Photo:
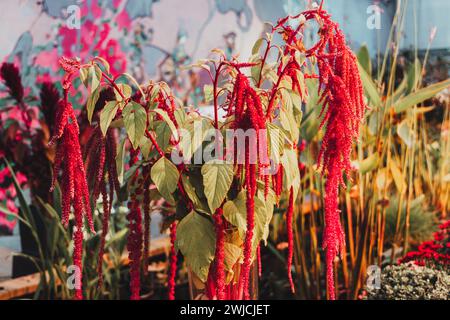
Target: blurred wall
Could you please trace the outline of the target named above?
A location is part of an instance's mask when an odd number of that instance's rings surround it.
[[[23,39],[20,44],[22,52],[38,45],[46,45],[50,42],[57,42],[58,28],[65,24],[64,11],[71,4],[85,5],[89,9],[83,12],[83,16],[97,16],[100,11],[107,12],[102,18],[112,18],[114,22],[119,21],[121,29],[128,28],[128,37],[132,37],[136,25],[144,26],[144,34],[148,35],[147,43],[142,43],[142,56],[145,74],[153,75],[157,72],[155,65],[169,54],[187,55],[192,60],[206,57],[213,47],[227,48],[227,42],[232,42],[233,53],[239,53],[245,59],[250,53],[253,42],[264,33],[263,21],[274,21],[287,14],[294,14],[312,5],[312,0],[119,0],[31,0],[9,1],[1,0],[0,5],[0,60],[3,60],[15,50],[17,54],[18,39]],[[339,22],[347,35],[350,44],[355,50],[366,42],[372,55],[379,50],[384,51],[397,1],[393,0],[325,0],[324,7],[330,11],[334,19]],[[409,0],[402,48],[409,48],[417,42],[421,50],[426,48],[430,31],[433,26],[437,26],[437,36],[431,48],[449,48],[448,16],[450,9],[450,0]],[[367,21],[371,13],[367,13],[367,8],[374,3],[379,5],[381,17],[380,29],[371,29],[367,27]],[[124,33],[118,33],[111,23],[114,34],[124,42]]]

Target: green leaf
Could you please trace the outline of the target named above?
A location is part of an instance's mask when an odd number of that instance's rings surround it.
[[[224,204],[223,211],[223,215],[228,222],[238,228],[241,238],[244,239],[247,228],[247,220],[246,197],[246,190],[242,190],[238,195],[236,199],[228,201]],[[274,205],[274,201],[270,199],[264,200],[257,196],[255,196],[254,200],[255,213],[254,244],[258,243],[262,240],[267,240],[269,224],[272,217]]]
[[[394,182],[399,192],[402,193],[406,190],[406,182],[404,176],[401,171],[400,167],[398,165],[396,160],[392,160],[389,164],[390,170],[394,180]]]
[[[400,99],[392,106],[394,109],[395,113],[400,113],[415,105],[422,103],[422,102],[435,96],[436,94],[450,86],[450,79],[434,84],[416,91],[412,93],[407,96]]]
[[[155,184],[158,190],[161,194],[167,200],[171,200],[173,192],[176,190],[179,178],[179,173],[175,165],[166,158],[162,157],[152,166],[151,171],[151,179]]]
[[[357,58],[359,63],[364,69],[368,75],[371,75],[372,73],[372,69],[370,56],[367,45],[363,45],[360,49],[357,54]]]
[[[409,93],[413,91],[419,85],[421,77],[422,67],[420,61],[416,58],[414,62],[409,66],[407,74],[407,92]]]
[[[124,163],[125,145],[126,139],[122,139],[122,140],[118,146],[117,147],[116,160],[115,158],[116,164],[117,172],[119,183],[121,184],[123,183],[124,171]]]
[[[80,78],[86,88],[90,89],[91,93],[95,91],[98,87],[100,83],[102,76],[102,72],[100,68],[96,65],[91,65],[91,66],[84,68],[80,69]]]
[[[100,61],[104,67],[106,72],[109,74],[110,72],[110,66],[108,62],[103,58],[99,56],[97,56],[93,59]]]
[[[87,112],[88,120],[91,124],[94,110],[95,110],[95,106],[99,98],[100,92],[100,88],[96,88],[89,96],[87,102]]]
[[[225,241],[224,248],[225,255],[224,259],[224,263],[225,269],[229,272],[233,272],[233,267],[238,261],[242,254],[242,249],[238,246],[232,243],[226,242]]]
[[[374,107],[378,107],[381,106],[381,98],[378,92],[377,87],[373,81],[371,77],[361,65],[362,64],[358,63],[358,68],[365,92],[369,100],[369,104]]]
[[[117,101],[108,101],[102,110],[100,114],[100,127],[103,134],[103,136],[105,136],[109,126],[116,115],[119,105]]]
[[[89,85],[88,80],[90,67],[85,67],[80,69],[80,79],[85,87],[88,88]]]
[[[90,82],[91,92],[95,91],[98,87],[99,87],[102,76],[102,72],[98,65],[94,65],[94,66],[90,68]]]
[[[181,178],[184,190],[185,190],[189,198],[192,202],[195,210],[206,214],[211,214],[210,209],[209,209],[205,198],[201,198],[205,200],[203,201],[201,200],[198,193],[197,192],[196,188],[191,181],[191,177],[188,175],[182,175]]]
[[[125,84],[117,84],[117,86],[122,94],[124,95],[125,99],[127,99],[131,97],[132,91],[131,87],[129,85]],[[117,101],[122,101],[124,100],[118,90],[114,88],[114,93]]]
[[[230,200],[225,203],[223,207],[223,215],[228,222],[238,228],[241,235],[245,233],[247,229],[246,210],[246,191],[242,190],[234,200]]]
[[[404,119],[397,127],[397,133],[398,135],[402,140],[408,148],[412,147],[414,140],[414,132],[413,132],[408,124],[408,119]]]
[[[253,46],[252,51],[252,55],[258,54],[262,45],[264,39],[262,38],[258,38],[260,39],[257,39]]]
[[[131,80],[133,84],[137,87],[140,92],[143,98],[144,97],[146,96],[141,87],[137,81],[133,76],[128,73],[124,73],[120,76],[124,76]]]
[[[135,150],[138,147],[141,140],[145,133],[147,117],[147,114],[143,106],[138,103],[132,101],[127,104],[123,110],[122,114],[124,119],[124,124],[129,138]]]
[[[228,191],[231,185],[233,178],[233,165],[225,162],[221,160],[213,160],[206,163],[202,166],[201,172],[203,176],[204,191],[206,196],[208,200],[208,205],[213,213],[221,204],[225,198]]]
[[[284,140],[282,132],[280,128],[279,128],[275,125],[271,123],[267,123],[267,129],[269,145],[269,153],[270,157],[273,161],[276,164],[280,163],[280,160],[282,148],[284,144]]]
[[[151,141],[147,136],[143,135],[141,138],[139,145],[139,148],[145,160],[148,160],[151,150],[152,146],[153,145]]]
[[[203,89],[204,93],[204,97],[205,103],[211,103],[209,102],[213,101],[214,96],[213,91],[213,86],[211,85],[204,85]]]
[[[165,110],[159,109],[150,110],[160,115],[167,124],[171,130],[173,135],[174,139],[178,141],[179,139],[178,131],[177,130],[175,125]]]
[[[284,177],[283,181],[285,188],[285,190],[289,190],[291,186],[294,188],[294,198],[296,198],[296,191],[298,191],[300,183],[300,172],[298,167],[298,163],[297,154],[295,150],[289,149],[285,149],[284,153],[281,159],[281,163],[283,164],[284,170]]]
[[[166,122],[162,121],[155,121],[153,123],[156,140],[161,149],[164,151],[170,146],[170,139],[172,135],[171,132],[170,128]],[[158,156],[159,154],[155,147],[150,153],[150,157]]]
[[[294,142],[298,141],[300,133],[298,123],[297,125],[296,120],[293,114],[293,107],[291,98],[287,90],[282,90],[283,94],[282,95],[285,102],[284,108],[280,108],[279,118],[282,128],[288,132],[290,139]]]
[[[359,169],[359,171],[363,174],[365,174],[369,172],[374,170],[377,166],[379,161],[379,158],[378,153],[373,153],[365,159],[361,161],[358,163]]]
[[[180,221],[177,227],[177,235],[175,243],[176,248],[180,250],[184,257],[187,264],[195,274],[199,277],[201,281],[206,282],[208,275],[210,264],[214,260],[215,250],[215,241],[216,243],[214,228],[213,224],[206,218],[193,211]]]

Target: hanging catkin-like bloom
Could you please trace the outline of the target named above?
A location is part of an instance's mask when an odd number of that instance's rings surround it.
[[[150,187],[151,183],[150,172],[150,166],[143,166],[142,173],[144,181],[143,186],[143,206],[142,204],[144,219],[144,251],[143,255],[144,263],[144,274],[146,275],[148,272],[148,265],[150,242],[150,226],[151,222],[150,209]]]
[[[223,209],[219,207],[213,217],[215,222],[216,238],[215,263],[215,278],[217,294],[217,300],[225,300],[225,263],[224,265],[225,257],[225,222],[223,218]]]
[[[245,234],[243,253],[244,257],[241,269],[240,286],[245,300],[250,299],[249,290],[249,278],[252,261],[253,242],[255,223],[255,209],[254,200],[256,192],[257,170],[260,176],[264,175],[261,170],[267,163],[268,158],[266,154],[255,151],[255,147],[248,139],[245,144],[244,165],[245,178],[244,183],[246,195],[247,229]],[[260,98],[256,92],[250,85],[248,78],[243,74],[238,69],[242,67],[252,66],[252,64],[242,64],[238,65],[233,65],[239,72],[236,78],[233,91],[231,95],[227,111],[229,115],[234,115],[233,129],[255,130],[257,138],[256,150],[259,150],[262,145],[266,145],[267,141],[261,139],[262,135],[259,134],[259,130],[266,129],[265,119]],[[257,164],[251,157],[251,155],[257,154]],[[242,165],[239,163],[239,171],[242,172]],[[265,183],[268,183],[268,179],[264,178]],[[234,158],[240,158],[237,154]]]
[[[22,102],[24,95],[24,90],[22,85],[20,73],[18,68],[14,64],[5,62],[1,65],[0,70],[0,75],[4,82],[6,87],[7,87],[10,95],[18,102]]]
[[[75,116],[71,105],[64,99],[59,102],[57,110],[56,121],[56,125],[50,145],[58,141],[53,171],[53,175],[51,191],[53,190],[60,170],[62,169],[63,173],[62,178],[60,182],[62,195],[62,222],[64,226],[68,225],[71,206],[74,208],[75,226],[73,237],[74,245],[73,260],[79,271],[80,277],[77,282],[80,284],[76,289],[75,294],[75,299],[83,299],[81,284],[82,264],[83,224],[84,217],[86,217],[91,231],[94,232],[94,228],[93,224],[89,199],[89,193],[79,141],[79,131]],[[65,96],[67,99],[67,92]]]
[[[345,42],[345,38],[337,23],[333,22],[329,14],[321,8],[306,11],[294,17],[285,18],[279,21],[275,28],[282,30],[287,52],[294,56],[296,51],[308,58],[313,58],[317,60],[320,102],[322,107],[323,120],[320,127],[326,127],[326,129],[319,155],[318,161],[322,166],[323,173],[327,174],[327,179],[325,185],[325,226],[323,240],[323,246],[326,251],[327,279],[328,290],[331,299],[335,299],[333,261],[345,244],[345,236],[340,221],[340,212],[338,208],[338,193],[340,185],[344,185],[342,175],[343,171],[348,178],[351,170],[350,158],[352,149],[352,143],[359,137],[359,128],[366,106],[363,99],[363,89],[357,65],[357,60]],[[301,44],[301,31],[306,20],[316,20],[320,26],[318,42],[309,49],[305,49]],[[301,93],[299,86],[293,76],[299,66],[293,64],[295,60],[291,60],[283,72],[292,79],[293,89]],[[295,31],[286,24],[289,19],[298,19],[301,15],[303,20]],[[313,75],[307,77],[314,78],[318,77]]]
[[[136,195],[143,194],[140,183],[134,194],[131,195],[131,199],[128,203],[129,212],[127,215],[127,219],[129,223],[129,232],[127,244],[127,248],[129,252],[130,268],[130,280],[131,300],[140,300],[140,267],[142,255],[142,218],[140,205]],[[130,157],[130,167],[138,160],[138,150],[132,150]],[[136,171],[132,179],[132,183],[133,185],[137,183],[138,175],[138,171]]]
[[[85,153],[87,173],[87,177],[92,195],[92,202],[96,202],[100,194],[102,195],[103,210],[102,223],[102,231],[98,259],[98,265],[97,269],[99,278],[98,285],[101,286],[103,282],[102,269],[105,240],[109,227],[109,221],[113,198],[114,190],[118,194],[119,186],[116,165],[116,141],[113,133],[113,129],[109,128],[104,138],[99,126],[93,130],[93,131],[86,144]],[[109,188],[109,197],[108,195]]]
[[[176,234],[176,230],[177,226],[175,222],[171,224],[170,229],[170,239],[171,243],[170,256],[169,264],[168,283],[168,296],[169,300],[175,300],[175,280],[177,268],[177,255],[175,247]]]
[[[288,253],[287,264],[288,278],[292,294],[295,293],[295,288],[292,276],[292,265],[294,249],[293,230],[293,223],[294,215],[293,217],[294,207],[294,196],[293,187],[291,187],[289,193],[289,202],[286,217],[286,225],[288,240]]]

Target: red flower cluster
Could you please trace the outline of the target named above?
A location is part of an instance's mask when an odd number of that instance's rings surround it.
[[[90,188],[92,191],[92,200],[95,204],[101,192],[103,206],[102,229],[101,239],[98,260],[98,276],[99,278],[98,285],[101,286],[103,282],[102,270],[105,241],[106,234],[108,233],[110,215],[113,199],[114,189],[118,195],[119,189],[119,184],[116,165],[116,141],[112,129],[107,130],[106,138],[104,137],[99,127],[92,131],[86,146],[85,151],[85,162],[87,170],[87,178],[90,184]],[[109,197],[108,196],[108,191],[106,179],[108,179]]]
[[[170,229],[171,250],[170,253],[170,261],[168,279],[169,300],[174,300],[175,298],[175,281],[177,266],[177,255],[175,247],[176,233],[176,228],[177,226],[175,222],[171,224]]]
[[[140,300],[140,266],[142,255],[142,218],[140,204],[137,195],[142,193],[142,189],[138,188],[135,193],[131,195],[131,199],[128,203],[129,212],[127,215],[127,219],[129,223],[129,231],[127,244],[127,248],[129,252],[130,268],[130,280],[131,300]],[[138,160],[138,150],[132,150],[130,157],[130,167]],[[138,177],[138,171],[136,171],[132,179],[132,184],[136,184]]]
[[[293,236],[293,230],[294,206],[293,187],[291,187],[289,193],[289,203],[286,218],[286,224],[288,239],[288,253],[287,266],[288,278],[292,294],[295,293],[295,288],[293,280],[291,271],[292,267],[294,243]]]
[[[328,175],[325,187],[325,228],[323,242],[323,246],[326,250],[327,270],[327,281],[331,299],[335,298],[333,267],[333,262],[336,256],[345,244],[345,236],[340,223],[340,212],[338,208],[338,193],[340,185],[344,185],[342,174],[343,170],[348,178],[351,170],[350,156],[352,149],[352,143],[359,137],[359,128],[366,106],[364,100],[362,83],[359,74],[356,58],[345,42],[345,38],[337,23],[333,22],[329,14],[320,8],[303,12],[304,20],[316,20],[320,26],[319,34],[321,39],[309,49],[305,49],[301,44],[299,32],[305,24],[301,22],[296,30],[285,25],[290,18],[285,18],[279,21],[275,29],[282,29],[287,50],[293,57],[298,50],[302,56],[317,58],[320,102],[322,104],[322,113],[323,119],[320,127],[326,126],[326,130],[319,155],[318,162],[322,164],[322,171]],[[291,77],[293,84],[293,89],[297,88],[298,94],[302,94],[295,75],[299,66],[296,61],[292,59],[282,72]],[[300,15],[291,18],[296,20]]]
[[[260,98],[256,92],[250,85],[248,78],[243,74],[239,72],[235,81],[234,87],[229,104],[228,111],[229,115],[233,114],[235,118],[234,125],[234,129],[254,129],[258,133],[259,130],[266,128],[265,119]],[[245,150],[245,160],[244,164],[245,170],[245,179],[244,183],[247,193],[246,201],[247,221],[247,229],[244,244],[244,261],[241,272],[240,285],[245,300],[249,299],[249,289],[248,291],[252,251],[255,218],[254,199],[256,192],[257,169],[261,171],[261,167],[268,163],[266,158],[262,160],[258,152],[259,164],[258,168],[254,161],[250,161],[250,151],[255,146],[251,146],[250,141],[246,141]],[[264,141],[260,141],[261,135],[257,133],[257,146],[256,150],[259,150],[258,146],[267,143]],[[264,179],[267,184],[269,179]],[[238,171],[242,172],[242,168]]]
[[[224,266],[225,254],[225,222],[223,218],[223,208],[218,208],[215,213],[213,219],[214,217],[216,236],[216,240],[215,263],[214,265],[215,269],[215,279],[217,290],[217,300],[225,300],[225,270]]]
[[[79,141],[79,130],[72,106],[67,100],[61,100],[58,105],[54,134],[50,142],[52,144],[59,140],[57,147],[53,171],[53,177],[51,190],[53,190],[60,168],[63,172],[63,178],[60,182],[62,194],[62,223],[67,227],[69,220],[69,215],[73,204],[76,227],[73,234],[74,248],[73,259],[81,274],[82,264],[83,218],[86,217],[91,231],[94,233],[94,229],[89,198],[89,193]],[[83,299],[81,287],[76,289],[75,299]]]
[[[0,69],[0,76],[5,81],[5,85],[8,89],[9,93],[17,102],[22,102],[24,95],[24,89],[22,85],[20,73],[18,68],[14,64],[10,63],[3,63]]]
[[[399,263],[406,263],[412,261],[416,264],[421,266],[425,266],[425,265],[434,267],[439,266],[444,268],[449,268],[450,264],[450,219],[439,226],[439,230],[434,233],[434,240],[426,241],[419,245],[418,249],[415,251],[408,252],[405,256],[399,260]]]
[[[143,191],[143,203],[142,208],[143,206],[144,224],[144,257],[143,255],[144,263],[144,274],[148,273],[148,257],[150,245],[150,226],[151,222],[150,209],[150,186],[151,182],[150,173],[150,166],[144,166],[142,169],[142,173],[144,181],[143,186],[144,190]]]

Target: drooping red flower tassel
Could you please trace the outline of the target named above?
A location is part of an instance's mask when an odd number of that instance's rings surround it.
[[[215,264],[215,277],[217,296],[217,300],[225,300],[225,269],[224,265],[225,255],[225,228],[223,216],[223,209],[219,207],[213,217],[215,222],[216,238]]]
[[[359,127],[366,107],[363,96],[363,88],[357,65],[356,58],[345,42],[345,38],[337,23],[333,22],[330,15],[320,7],[318,9],[308,10],[296,16],[280,20],[275,28],[283,31],[287,48],[293,56],[296,50],[307,56],[317,59],[319,86],[318,88],[323,117],[321,128],[325,126],[326,130],[317,162],[322,165],[322,172],[327,174],[327,179],[325,185],[325,224],[323,240],[323,246],[326,251],[327,269],[327,282],[331,300],[335,298],[333,264],[335,258],[345,244],[345,239],[340,222],[338,206],[338,197],[339,185],[344,185],[342,174],[344,172],[348,178],[351,170],[350,159],[353,141],[359,137]],[[284,24],[290,19],[296,19],[301,16],[306,20],[316,20],[320,26],[319,34],[320,38],[312,47],[306,50],[297,46],[297,42],[300,38],[299,31],[303,28],[304,22],[295,30]],[[286,73],[292,80],[299,65],[292,64],[286,68]],[[298,83],[293,80],[293,89],[298,91]]]
[[[130,300],[140,300],[140,267],[142,255],[142,219],[139,201],[136,196],[136,194],[133,194],[128,204],[129,212],[127,215],[127,219],[129,223],[129,232],[127,244],[127,248],[129,252],[130,268],[130,287],[131,293]],[[137,160],[138,150],[132,150],[130,157],[130,165],[133,165]],[[137,183],[138,173],[137,170],[132,179],[132,184]],[[142,193],[142,190],[138,188],[135,193]]]
[[[168,296],[169,300],[175,300],[175,280],[177,268],[177,254],[175,249],[176,233],[176,224],[175,222],[171,224],[170,229],[170,239],[171,243],[170,258],[169,264],[168,283]]]
[[[242,276],[243,296],[246,301],[250,298],[248,287],[249,289],[249,277],[251,264],[252,250],[253,239],[255,223],[255,216],[254,199],[256,188],[256,171],[255,164],[251,164],[249,158],[249,151],[246,147],[246,155],[245,168],[247,197],[246,200],[247,224],[247,229],[244,244],[244,261],[242,267]]]
[[[258,270],[258,276],[261,277],[262,275],[262,269],[261,252],[261,247],[262,246],[258,245],[257,250],[257,254]]]
[[[111,210],[112,202],[112,196],[108,200],[108,196],[105,183],[101,185],[102,202],[103,211],[102,224],[102,228],[101,241],[99,250],[97,268],[98,278],[98,287],[101,287],[103,284],[103,259],[104,251],[106,240],[106,236],[108,232],[109,228],[109,222]]]
[[[295,288],[292,276],[292,265],[294,249],[293,230],[293,216],[294,206],[293,191],[293,187],[291,187],[289,193],[289,202],[286,217],[286,225],[288,240],[288,251],[287,266],[288,278],[292,294],[295,293]]]
[[[63,168],[63,178],[61,182],[62,202],[62,222],[64,226],[68,226],[71,206],[73,205],[76,225],[73,233],[74,247],[73,258],[74,264],[78,269],[80,277],[77,281],[80,285],[76,288],[75,295],[75,299],[82,299],[82,290],[81,286],[82,268],[83,222],[83,218],[86,217],[91,231],[95,233],[93,224],[89,199],[89,192],[78,138],[79,132],[77,123],[73,111],[72,106],[65,100],[59,102],[57,110],[57,123],[51,143],[61,140],[58,144],[56,152],[51,190],[52,191],[55,185],[60,169]]]
[[[24,90],[22,85],[20,73],[18,68],[14,64],[5,62],[1,65],[0,70],[0,76],[5,81],[5,85],[8,89],[10,95],[18,102],[22,102],[24,95]]]
[[[142,168],[142,172],[144,180],[143,188],[144,188],[143,198],[143,202],[144,226],[144,251],[143,255],[144,263],[144,274],[148,274],[148,265],[150,242],[151,237],[150,232],[151,217],[150,214],[150,186],[151,182],[150,175],[150,166],[145,166]]]

